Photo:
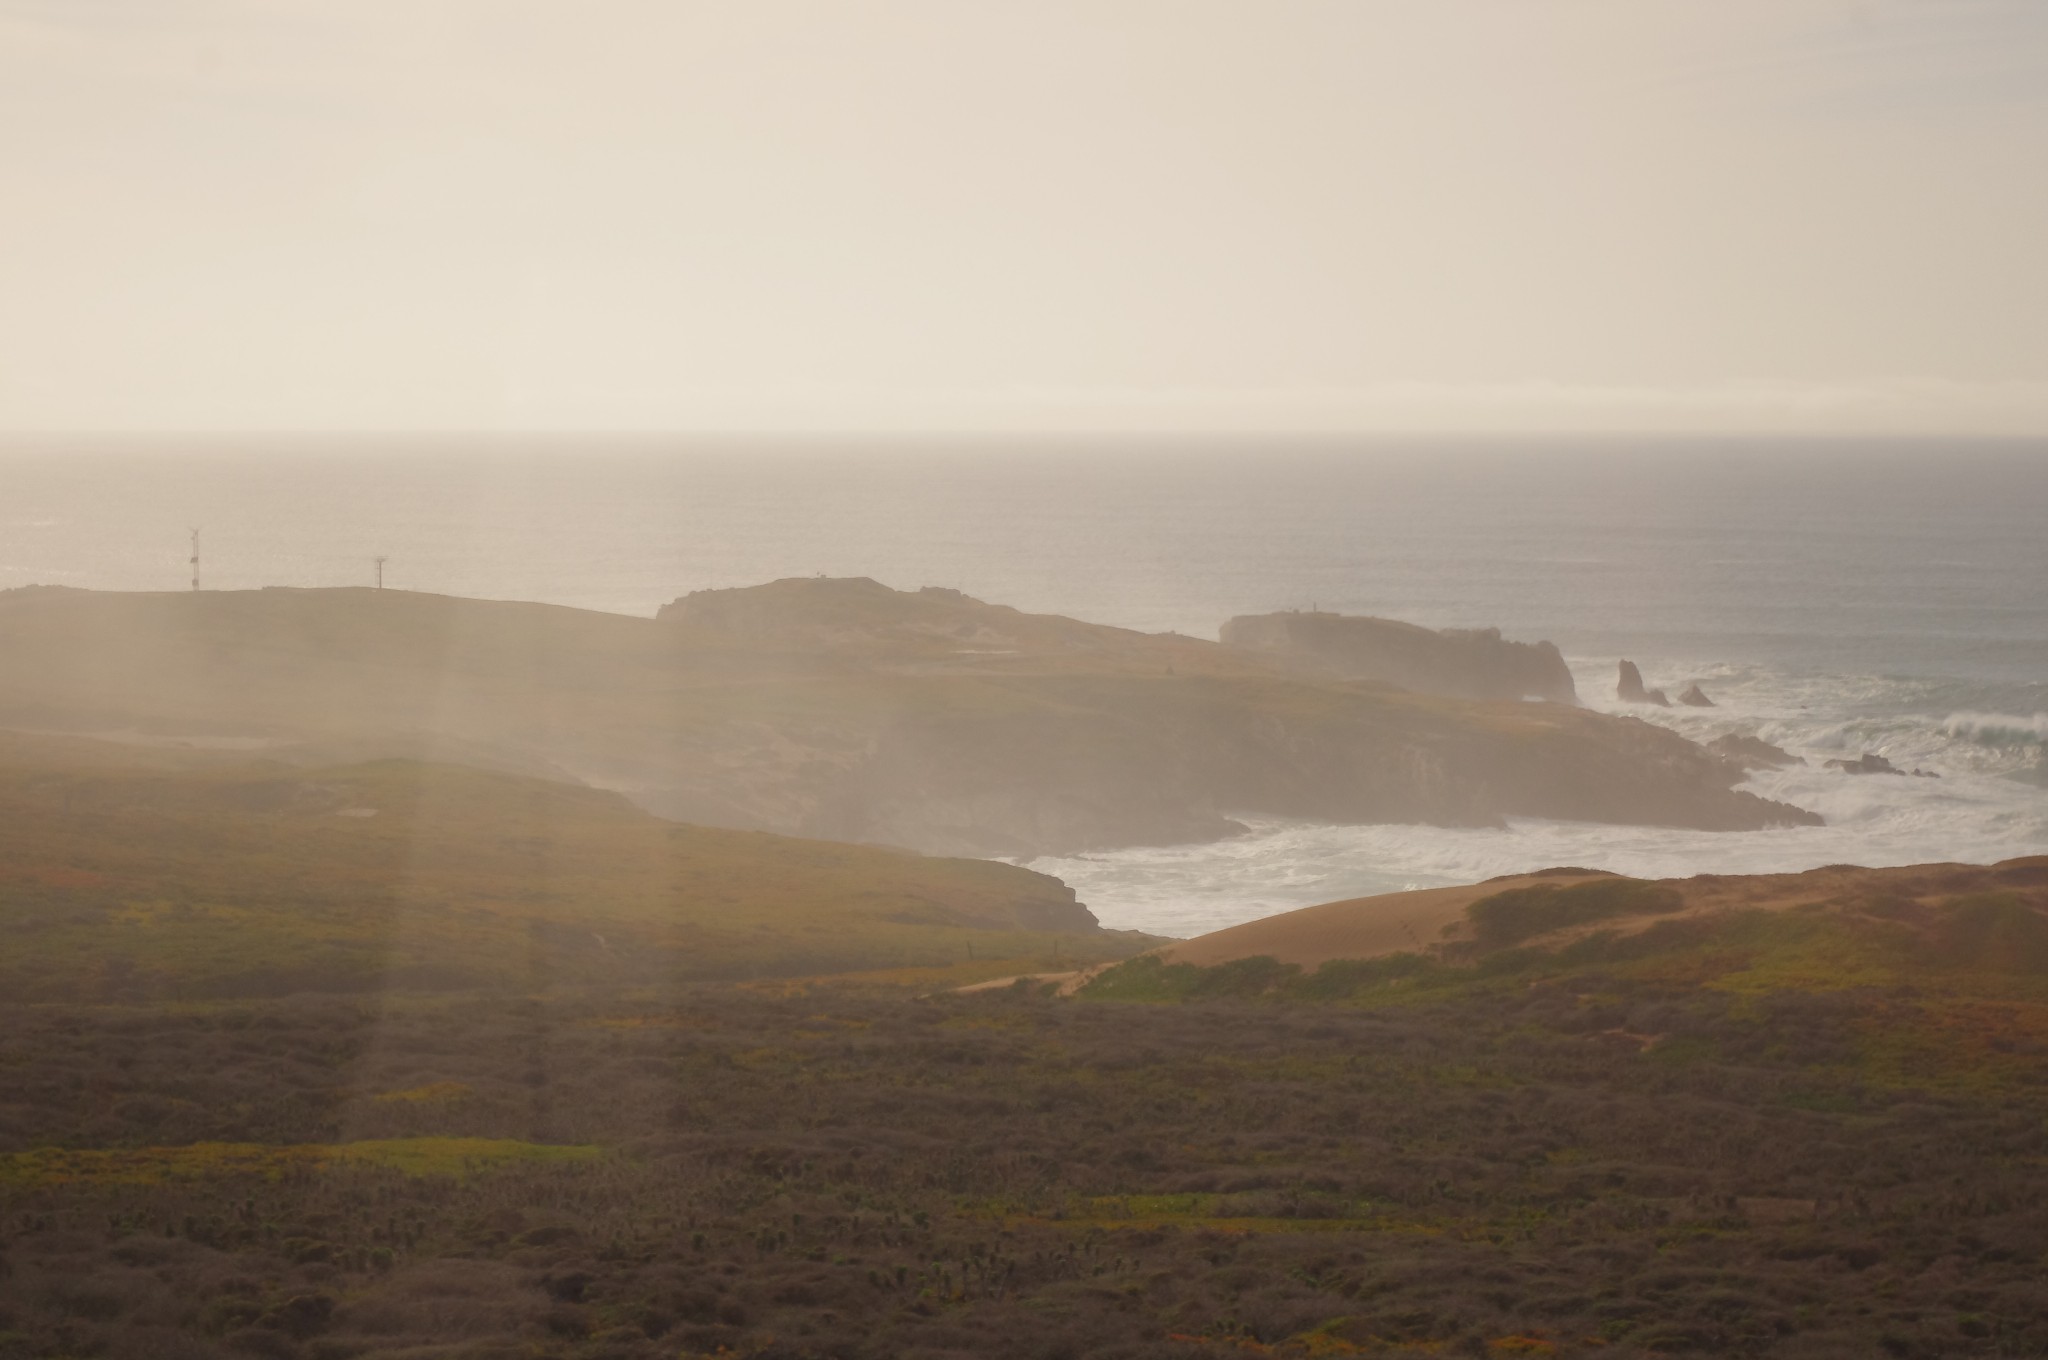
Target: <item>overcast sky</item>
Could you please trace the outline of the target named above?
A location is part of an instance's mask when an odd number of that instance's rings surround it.
[[[0,0],[0,429],[612,429],[764,428],[1785,429],[2048,433],[2048,4],[2038,0],[1341,0],[818,0],[561,0]]]

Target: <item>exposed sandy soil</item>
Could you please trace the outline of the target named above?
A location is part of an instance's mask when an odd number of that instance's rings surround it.
[[[1538,882],[1563,886],[1600,876],[1555,871],[1498,878],[1472,885],[1385,894],[1311,906],[1165,946],[1154,952],[1167,961],[1209,966],[1264,955],[1311,970],[1332,959],[1359,959],[1416,951],[1464,937],[1467,907],[1482,898]],[[1927,899],[2025,882],[2048,881],[2048,856],[2006,861],[1991,867],[1939,863],[1886,869],[1834,866],[1798,873],[1763,875],[1706,875],[1658,881],[1682,894],[1685,906],[1677,913],[1608,919],[1531,939],[1527,944],[1554,947],[1595,930],[1628,934],[1671,919],[1739,909],[1785,910],[1879,890],[1903,899]]]
[[[1020,981],[1029,981],[1040,984],[1058,983],[1057,996],[1070,996],[1116,961],[1112,960],[1075,970],[1014,975],[971,984],[950,990],[960,994],[995,991],[1009,987]]]

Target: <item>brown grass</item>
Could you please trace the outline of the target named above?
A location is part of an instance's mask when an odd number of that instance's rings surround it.
[[[1406,952],[1421,952],[1442,942],[1465,923],[1467,909],[1475,902],[1500,892],[1539,884],[1570,885],[1596,876],[1512,876],[1469,885],[1376,895],[1322,904],[1240,925],[1161,948],[1156,953],[1169,962],[1208,966],[1261,955],[1312,970],[1333,959],[1364,959]]]
[[[1168,962],[1210,966],[1264,956],[1311,970],[1336,959],[1370,959],[1471,941],[1469,907],[1483,899],[1529,887],[1567,887],[1601,877],[1590,873],[1551,870],[1539,874],[1496,878],[1479,884],[1376,895],[1315,905],[1162,947],[1153,953]],[[1784,912],[1803,908],[1866,911],[1875,903],[1895,912],[1928,909],[1958,892],[1979,891],[2007,882],[2029,882],[2048,860],[2037,856],[1987,867],[1940,863],[1877,870],[1841,865],[1796,873],[1734,876],[1708,875],[1654,881],[1655,885],[1679,894],[1678,909],[1616,916],[1535,935],[1520,943],[1555,949],[1597,933],[1629,937],[1660,923],[1747,911]]]

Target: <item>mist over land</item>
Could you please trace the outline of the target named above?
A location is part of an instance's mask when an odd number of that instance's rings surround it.
[[[1150,439],[525,439],[15,440],[7,583],[158,591],[186,581],[184,524],[203,524],[206,583],[217,588],[367,586],[379,554],[393,589],[571,605],[647,619],[680,595],[799,576],[871,577],[899,590],[946,586],[995,604],[1143,631],[1213,638],[1227,618],[1315,608],[1557,643],[1585,705],[1674,727],[1697,742],[1757,733],[1808,763],[1750,775],[1745,790],[1821,813],[1827,826],[1738,838],[1550,819],[1537,804],[1505,808],[1505,829],[1333,828],[1299,805],[1212,806],[1255,836],[1038,862],[1077,885],[1105,920],[1172,935],[1361,892],[1455,883],[1562,861],[1661,876],[1723,866],[1763,871],[1960,857],[1984,862],[2048,848],[2039,797],[2048,630],[2041,593],[2017,585],[2048,573],[2038,522],[2048,511],[2040,445],[2022,442],[1729,439]],[[1719,707],[1649,711],[1616,703],[1613,670],[1623,656],[1674,692],[1702,680]],[[1872,751],[1945,774],[1940,781],[1844,781],[1821,767]],[[1163,797],[1149,780],[1129,812]],[[1131,840],[1175,839],[1160,825]]]
[[[1725,0],[1611,4],[915,0],[0,1],[0,1356],[0,1360],[1309,1360],[1319,1356],[1999,1358],[2048,1355],[2048,272],[2048,10],[2033,0]]]
[[[1331,821],[1490,825],[1509,813],[1735,831],[1819,821],[1809,812],[1732,790],[1743,773],[1660,728],[1553,703],[1531,707],[1393,687],[1277,651],[1134,633],[989,605],[938,586],[907,594],[864,579],[797,578],[753,588],[686,595],[650,621],[555,608],[463,601],[371,589],[115,595],[27,587],[0,597],[7,716],[17,725],[78,734],[117,732],[365,755],[442,754],[620,789],[652,811],[694,822],[1010,857],[1214,839],[1242,830],[1226,809]],[[1481,657],[1452,656],[1448,679],[1501,682]]]
[[[1311,447],[1173,463],[1038,449],[970,462],[934,449],[850,462],[807,451],[418,456],[387,443],[300,452],[293,477],[251,453],[16,454],[0,630],[0,986],[14,1019],[0,1057],[5,1320],[24,1355],[85,1343],[108,1355],[649,1355],[1433,1353],[1860,1353],[1878,1326],[1902,1354],[1994,1353],[2033,1335],[2041,1196],[2011,1165],[2037,1154],[2044,946],[2038,596],[2003,588],[2034,569],[2042,477],[2027,448],[1968,446],[1963,477],[1916,449],[1661,446],[1534,459],[1527,446],[1464,447],[1406,463]],[[1712,707],[1630,704],[1614,691],[1620,654],[1673,695],[1697,683]],[[735,563],[820,565],[776,579],[675,581],[679,565],[723,552]],[[1100,605],[1099,619],[979,598],[925,573]],[[187,584],[166,515],[203,521],[200,591]],[[1880,754],[1939,779],[1828,769]],[[876,560],[895,582],[823,568]]]

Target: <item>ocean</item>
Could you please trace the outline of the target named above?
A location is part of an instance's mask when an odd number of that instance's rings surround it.
[[[949,585],[994,602],[1152,631],[1211,637],[1231,614],[1311,607],[1556,641],[1573,667],[1584,703],[1615,711],[1614,671],[1623,656],[1672,694],[1696,680],[1717,708],[1628,711],[1700,738],[1751,731],[1808,759],[1749,786],[1824,813],[1826,827],[1718,834],[1527,820],[1497,831],[1254,822],[1235,840],[1033,862],[1072,884],[1106,924],[1182,936],[1320,901],[1568,863],[1657,876],[1954,860],[1980,863],[2048,848],[2048,442],[1703,439],[905,439],[417,438],[100,440],[14,436],[0,450],[0,588],[39,582],[131,591],[187,588],[188,529],[199,528],[206,588],[370,584],[381,556],[388,587],[648,614],[678,594],[798,575],[870,576],[893,586]],[[1846,776],[1820,763],[1868,751],[1942,777]]]

